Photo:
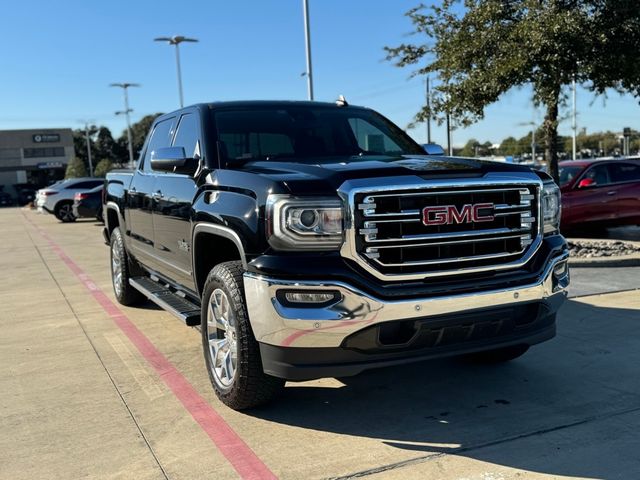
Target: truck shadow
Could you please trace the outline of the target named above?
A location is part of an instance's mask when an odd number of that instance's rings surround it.
[[[606,440],[608,428],[615,429],[615,422],[630,418],[640,423],[640,399],[640,379],[637,368],[640,363],[640,310],[598,307],[571,300],[560,311],[557,338],[533,348],[524,356],[508,364],[490,366],[470,364],[458,359],[446,359],[371,371],[355,377],[300,383],[289,383],[283,397],[269,406],[249,413],[254,416],[274,422],[314,430],[368,438],[399,449],[415,451],[413,459],[443,452],[519,469],[557,475],[597,478],[610,478],[633,463],[636,474],[640,466],[640,460],[630,447],[614,449],[611,442],[598,445],[599,435]],[[592,461],[593,454],[607,456],[608,462]]]

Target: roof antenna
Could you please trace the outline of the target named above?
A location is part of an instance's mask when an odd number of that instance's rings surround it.
[[[341,94],[335,102],[337,106],[342,107],[349,106],[349,105],[344,96],[344,95]]]

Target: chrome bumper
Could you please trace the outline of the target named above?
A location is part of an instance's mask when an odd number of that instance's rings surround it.
[[[566,291],[569,284],[568,252],[552,259],[537,282],[519,287],[466,294],[407,300],[387,301],[376,298],[342,282],[326,281],[294,281],[269,278],[249,273],[244,274],[244,286],[249,317],[256,339],[260,342],[277,346],[300,347],[339,347],[346,337],[364,328],[383,322],[431,317],[493,307],[539,301],[547,303],[552,311],[556,311],[566,298]],[[293,307],[285,305],[277,298],[277,292],[282,289],[299,291],[304,290],[340,292],[340,298],[330,305],[319,307]]]

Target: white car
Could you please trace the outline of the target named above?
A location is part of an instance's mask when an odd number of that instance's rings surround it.
[[[50,186],[39,190],[36,194],[36,206],[39,211],[45,211],[55,215],[61,222],[71,222],[76,220],[73,210],[74,197],[76,193],[90,190],[104,183],[104,179],[100,178],[75,178],[57,182]]]

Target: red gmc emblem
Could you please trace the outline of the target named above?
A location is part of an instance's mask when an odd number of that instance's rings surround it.
[[[494,215],[481,215],[480,210],[489,210],[493,211],[494,203],[481,203],[479,204],[464,204],[460,210],[454,205],[438,206],[431,206],[425,207],[422,211],[422,222],[427,226],[461,223],[486,222],[494,220]]]

